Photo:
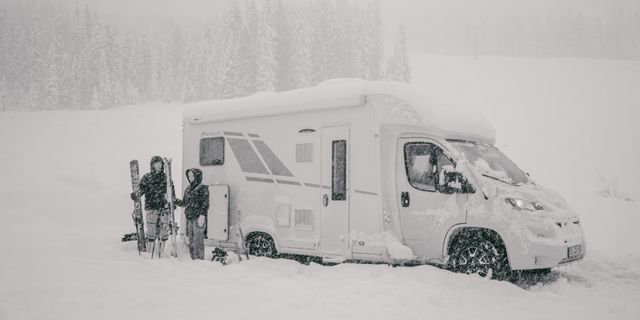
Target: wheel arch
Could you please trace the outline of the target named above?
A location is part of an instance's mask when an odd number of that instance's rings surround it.
[[[280,242],[277,234],[275,225],[272,219],[263,216],[257,215],[249,215],[242,219],[241,225],[243,232],[244,240],[243,238],[244,243],[252,233],[260,232],[270,236],[274,243],[276,250],[280,251]]]
[[[243,241],[245,244],[247,240],[254,234],[258,234],[260,233],[265,234],[271,238],[277,251],[280,252],[280,246],[278,238],[271,232],[267,229],[259,228],[251,228],[243,232],[244,237]]]

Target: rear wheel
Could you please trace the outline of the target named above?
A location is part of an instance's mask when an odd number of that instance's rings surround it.
[[[261,256],[272,258],[277,257],[277,252],[275,247],[275,243],[272,238],[272,237],[265,233],[259,232],[251,233],[247,238],[247,247],[250,255]]]
[[[495,279],[504,280],[509,277],[510,271],[506,250],[499,236],[493,232],[483,231],[471,231],[459,234],[453,242],[449,253],[450,257],[449,264],[450,269],[455,272],[470,274],[477,274],[483,277],[487,277]]]

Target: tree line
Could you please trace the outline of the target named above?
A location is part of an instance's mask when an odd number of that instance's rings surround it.
[[[373,80],[386,79],[410,82],[406,32],[403,26],[398,30],[397,39],[389,53],[385,54],[381,37],[382,21],[377,3],[358,4],[350,1],[314,0],[287,2],[280,0],[229,0],[229,8],[222,18],[211,19],[194,30],[186,30],[175,24],[167,24],[150,34],[124,33],[107,18],[84,6],[71,7],[49,1],[21,2],[5,2],[0,9],[0,110],[97,109],[152,101],[182,102],[239,97],[262,91],[281,91],[314,85],[326,79],[341,77],[356,77]]]

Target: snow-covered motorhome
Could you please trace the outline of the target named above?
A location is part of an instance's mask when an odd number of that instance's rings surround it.
[[[393,82],[374,82],[355,79],[335,79],[314,87],[278,93],[261,93],[243,98],[196,103],[185,110],[183,126],[183,164],[184,168],[199,167],[204,173],[203,183],[210,185],[212,206],[209,213],[207,245],[230,249],[244,243],[251,254],[272,256],[279,253],[318,257],[330,262],[359,261],[398,263],[425,263],[447,265],[461,271],[487,273],[510,269],[545,269],[582,259],[585,253],[585,244],[579,219],[559,195],[538,185],[495,147],[495,131],[482,116],[465,107],[432,97],[421,88]]]

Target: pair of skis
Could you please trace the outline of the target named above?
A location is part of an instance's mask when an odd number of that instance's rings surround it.
[[[175,215],[173,199],[173,183],[171,177],[171,159],[163,158],[163,162],[165,170],[166,180],[167,181],[166,196],[168,200],[170,216],[170,228],[171,254],[174,258],[178,256],[176,233],[177,235],[177,226],[175,220]],[[146,244],[146,239],[144,231],[143,215],[142,210],[141,198],[138,196],[134,201],[134,210],[132,215],[136,229],[137,236],[138,252],[140,254],[147,251]],[[137,160],[131,160],[130,165],[133,192],[137,195],[140,195],[140,182],[139,165]],[[154,240],[151,257],[153,259],[157,247],[159,259],[164,248],[164,241],[161,240],[160,233],[161,214],[159,214],[156,223],[156,239]]]

